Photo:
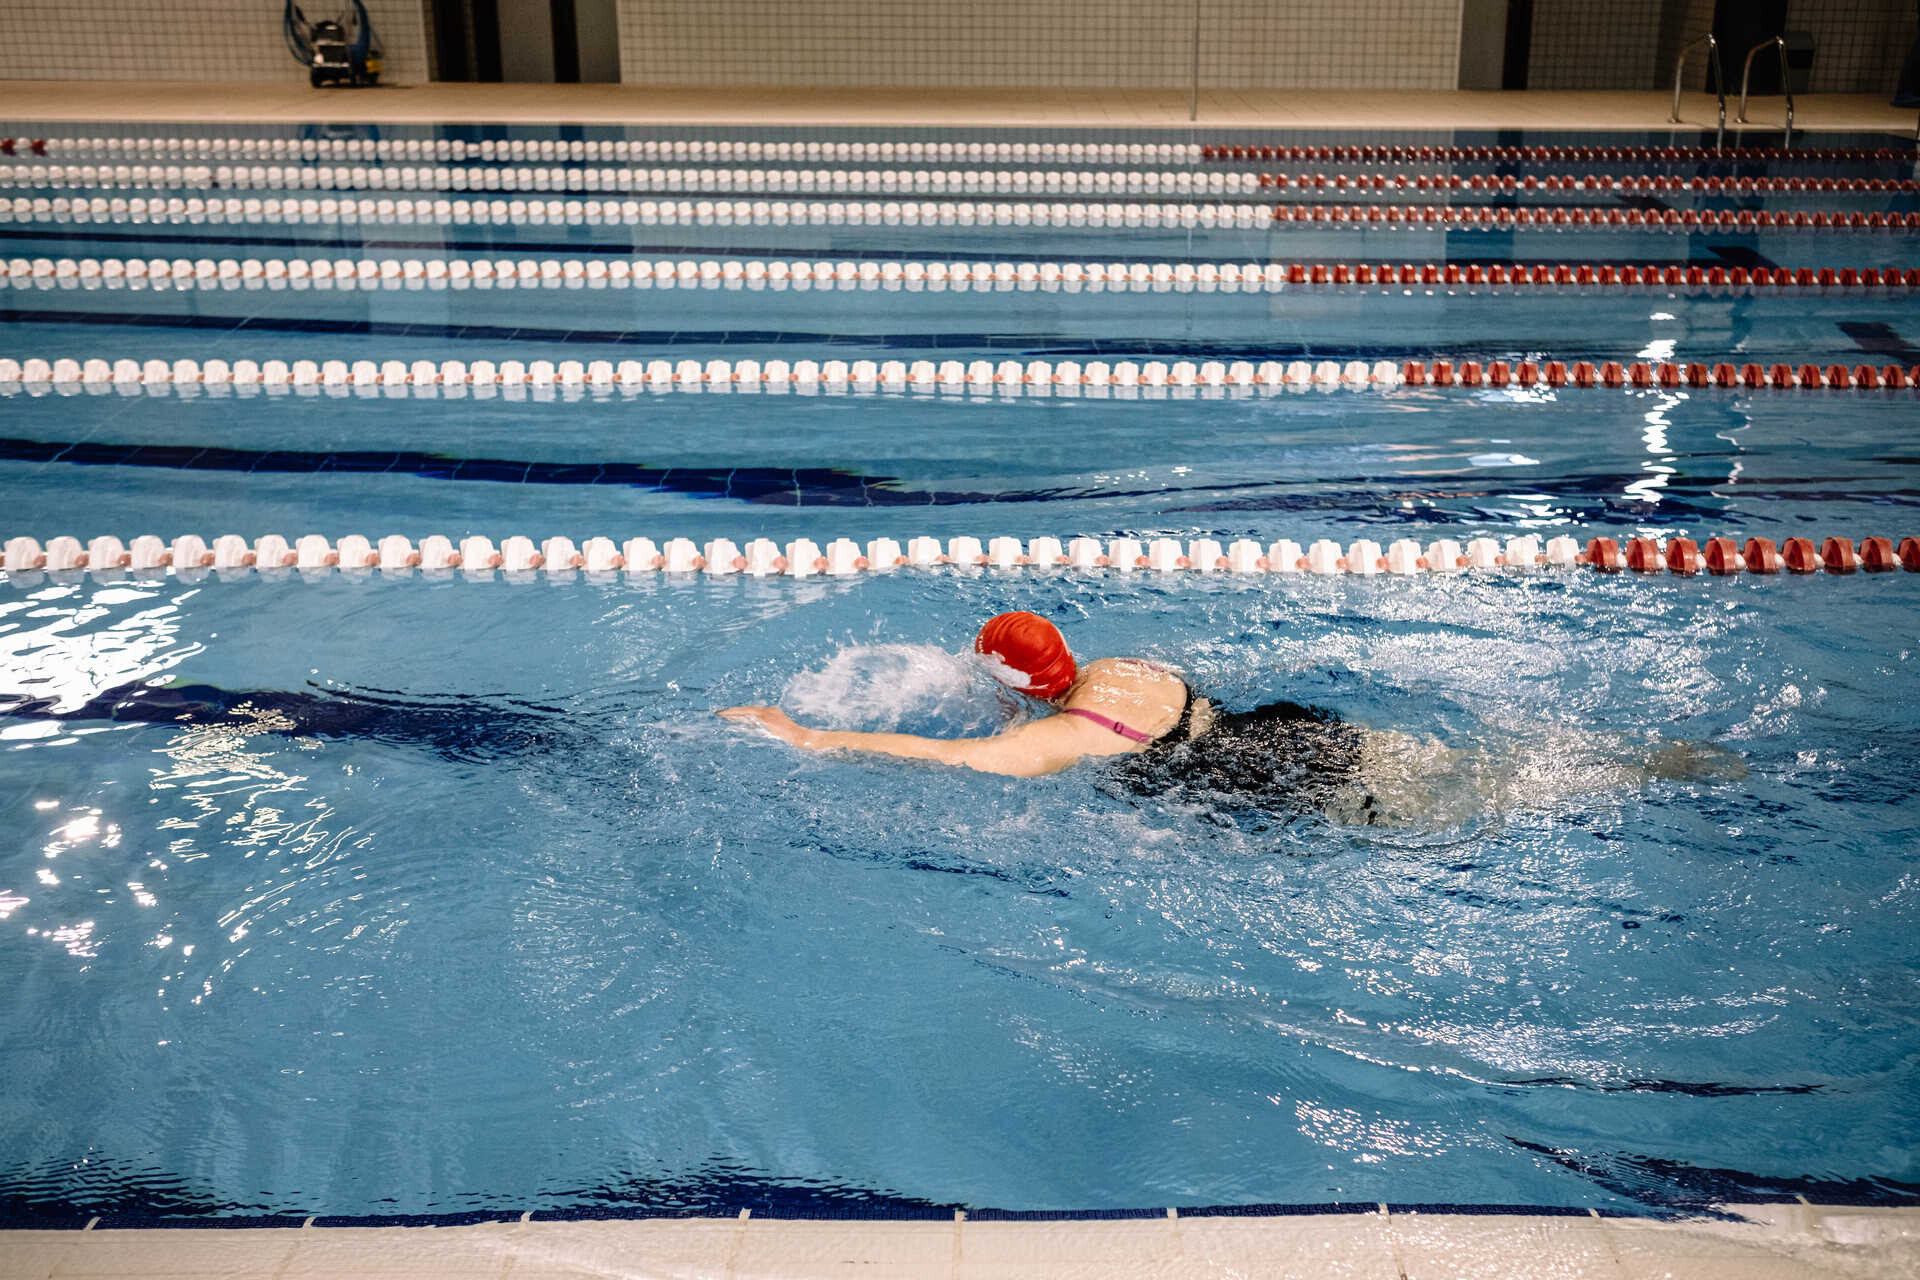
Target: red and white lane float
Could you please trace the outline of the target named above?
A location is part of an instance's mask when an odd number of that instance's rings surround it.
[[[1469,293],[1554,291],[1581,296],[1626,290],[1741,295],[1785,291],[1910,293],[1920,289],[1920,269],[1821,267],[1783,268],[1577,262],[1522,264],[1366,262],[1043,262],[589,258],[584,259],[441,258],[30,258],[0,259],[0,287],[20,290],[285,291],[415,291],[537,289],[685,289],[738,291],[1037,292],[1098,295],[1110,292],[1212,294],[1417,290]]]
[[[429,193],[412,197],[108,196],[74,195],[0,197],[0,222],[337,225],[644,226],[982,226],[1114,229],[1362,226],[1376,230],[1438,228],[1452,229],[1655,230],[1741,234],[1759,231],[1899,232],[1920,228],[1920,213],[1828,210],[1681,210],[1440,204],[1287,204],[1209,199],[1198,203],[1096,201],[984,201],[635,198],[455,199]]]
[[[20,136],[0,138],[0,157],[155,159],[204,158],[496,161],[540,160],[573,161],[654,159],[882,161],[980,160],[999,163],[1033,161],[1233,163],[1276,161],[1392,163],[1682,163],[1911,164],[1914,152],[1895,148],[1818,148],[1580,145],[1480,146],[1358,145],[1158,142],[966,140],[710,139],[664,138],[566,139],[509,138],[476,140],[438,137],[323,138],[263,135],[204,135]]]
[[[1360,172],[1238,173],[1202,170],[1110,169],[806,169],[542,166],[487,168],[438,165],[278,164],[259,165],[134,163],[130,164],[21,163],[0,166],[0,188],[128,190],[546,192],[567,193],[674,192],[1156,195],[1253,196],[1267,191],[1356,192],[1471,192],[1521,194],[1690,194],[1698,196],[1909,193],[1920,189],[1912,177],[1701,176],[1580,174],[1512,175]]]
[[[1920,573],[1920,538],[1808,539],[1707,539],[1593,536],[1583,544],[1572,535],[1491,537],[1390,542],[1274,541],[1116,537],[1112,539],[1037,537],[1025,542],[1011,536],[893,539],[772,542],[768,539],[627,539],[509,536],[497,544],[482,534],[460,538],[350,535],[331,541],[323,535],[240,537],[184,534],[167,541],[150,534],[130,539],[14,536],[0,544],[0,569],[16,586],[91,573],[96,579],[227,576],[257,573],[312,577],[335,573],[407,576],[419,573],[516,580],[575,576],[606,580],[663,574],[714,577],[849,577],[903,570],[959,569],[963,571],[1412,577],[1591,569],[1599,573],[1690,576]]]
[[[0,356],[0,398],[22,394],[221,395],[298,394],[373,397],[504,396],[569,402],[588,396],[676,393],[849,395],[930,394],[982,397],[1069,397],[1150,398],[1430,388],[1480,391],[1590,389],[1767,392],[1789,390],[1901,391],[1920,386],[1920,366],[1815,365],[1538,360],[1506,361],[1290,361],[1030,360],[914,361],[625,359],[620,361],[418,360],[146,359],[98,356],[18,359]]]

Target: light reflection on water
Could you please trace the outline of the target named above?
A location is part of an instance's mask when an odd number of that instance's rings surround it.
[[[1917,754],[1910,713],[1879,695],[1900,665],[1882,641],[1904,615],[1903,583],[1605,582],[1590,578],[1408,583],[1117,581],[979,576],[839,583],[520,591],[469,584],[204,588],[190,599],[61,595],[10,615],[22,682],[41,689],[53,651],[121,655],[59,683],[60,706],[167,670],[219,687],[406,700],[416,710],[358,737],[300,734],[267,698],[213,724],[141,724],[29,741],[0,757],[19,843],[0,853],[0,949],[22,978],[21,1015],[0,1045],[22,1082],[0,1130],[55,1120],[37,1152],[97,1151],[86,1179],[26,1164],[3,1176],[64,1195],[134,1194],[157,1168],[225,1204],[344,1211],[414,1186],[409,1209],[590,1197],[647,1171],[697,1201],[716,1161],[756,1178],[966,1203],[1081,1205],[1423,1196],[1592,1204],[1698,1195],[1690,1169],[1745,1169],[1776,1178],[1898,1178],[1910,1170],[1847,1126],[1909,1131],[1915,1118],[1884,1092],[1911,1073],[1911,995],[1899,974],[1914,910],[1911,809],[1893,785]],[[957,731],[1007,714],[928,656],[961,648],[979,615],[1019,605],[1049,610],[1081,647],[1174,660],[1232,707],[1288,695],[1406,735],[1423,810],[1395,827],[1261,821],[1115,791],[1080,773],[1030,783],[800,755],[713,722],[711,707],[794,692],[853,718]],[[1644,782],[1628,767],[1664,738],[1714,739],[1747,757],[1749,782]],[[1602,1153],[1618,1173],[1596,1182],[1537,1150]],[[243,1161],[254,1136],[295,1124],[301,1150]],[[361,636],[430,634],[435,645],[366,647]],[[1814,628],[1795,589],[1823,602]]]
[[[1396,1198],[1678,1204],[1727,1168],[1796,1188],[1913,1173],[1870,1132],[1914,1132],[1910,987],[1912,807],[1897,785],[1920,753],[1909,709],[1883,694],[1901,675],[1908,581],[1180,580],[907,575],[892,580],[552,587],[335,581],[45,588],[5,601],[6,693],[71,709],[122,683],[166,679],[409,707],[359,734],[307,733],[272,696],[243,701],[213,724],[20,721],[0,775],[17,843],[0,850],[0,956],[24,981],[1,1051],[20,1081],[0,1131],[40,1133],[7,1185],[99,1204],[178,1184],[213,1203],[318,1212],[541,1204],[627,1196],[727,1197],[748,1183],[1023,1206]],[[1082,649],[1169,659],[1231,707],[1291,696],[1405,737],[1394,824],[1282,821],[1108,788],[1087,770],[1029,783],[800,755],[712,721],[714,705],[785,697],[811,716],[870,726],[977,732],[1011,710],[956,652],[985,613],[1043,607]],[[1636,771],[1665,738],[1713,740],[1746,756],[1748,781],[1646,781]],[[302,1142],[267,1156],[258,1139],[292,1125]]]

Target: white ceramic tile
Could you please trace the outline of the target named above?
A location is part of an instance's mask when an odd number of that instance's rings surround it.
[[[788,1222],[750,1221],[731,1256],[733,1274],[740,1277],[802,1275],[810,1277],[877,1276],[947,1277],[953,1273],[956,1227],[950,1222],[875,1223],[869,1222]]]
[[[958,1280],[1117,1280],[1176,1275],[1179,1243],[1164,1220],[1126,1220],[1103,1222],[967,1222],[962,1227]]]
[[[278,1274],[289,1277],[364,1275],[378,1272],[411,1273],[423,1276],[495,1277],[504,1273],[509,1252],[518,1239],[512,1228],[498,1223],[458,1228],[318,1228],[298,1233],[299,1238]]]
[[[1349,1277],[1353,1280],[1399,1280],[1400,1274],[1386,1220],[1372,1215],[1339,1215],[1263,1218],[1182,1218],[1179,1223],[1181,1258],[1201,1275],[1243,1276],[1253,1280],[1281,1277],[1315,1280],[1325,1277]]]
[[[56,1267],[56,1277],[106,1276],[142,1276],[161,1271],[221,1277],[272,1273],[289,1257],[297,1231],[274,1229],[225,1231],[216,1229],[181,1229],[162,1232],[102,1230],[81,1233]]]
[[[622,79],[630,84],[695,85],[699,84],[938,87],[1187,88],[1193,81],[1195,6],[1138,0],[979,0],[959,5],[928,0],[619,0]],[[1336,6],[1302,0],[1198,0],[1200,83],[1209,87],[1322,88],[1448,88],[1457,82],[1460,0],[1350,0]]]
[[[733,1219],[658,1219],[624,1222],[536,1223],[514,1229],[512,1274],[517,1278],[522,1271],[577,1272],[610,1276],[653,1273],[665,1277],[716,1274],[724,1269],[740,1228]]]
[[[70,1248],[78,1233],[70,1231],[19,1231],[7,1234],[0,1246],[0,1280],[46,1280]]]
[[[1526,1259],[1532,1274],[1564,1280],[1625,1280],[1602,1221],[1589,1218],[1530,1218],[1490,1216],[1395,1214],[1391,1222],[1399,1259],[1406,1280],[1455,1280],[1499,1276],[1518,1259]]]

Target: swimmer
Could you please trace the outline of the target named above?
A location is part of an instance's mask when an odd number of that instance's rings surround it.
[[[737,706],[718,711],[721,718],[754,724],[793,746],[810,751],[851,751],[958,766],[1006,776],[1033,777],[1057,773],[1091,758],[1112,757],[1111,779],[1133,794],[1192,798],[1216,807],[1220,799],[1270,814],[1322,813],[1339,821],[1371,825],[1425,820],[1450,806],[1436,792],[1448,789],[1477,808],[1537,803],[1565,786],[1541,786],[1539,796],[1515,796],[1516,776],[1485,751],[1463,750],[1352,724],[1330,711],[1283,700],[1236,713],[1199,694],[1171,667],[1140,658],[1101,658],[1079,665],[1055,625],[1030,612],[998,614],[983,626],[973,646],[1006,685],[1052,705],[1053,713],[989,736],[944,739],[905,734],[818,729],[801,725],[775,706]],[[1576,789],[1664,779],[1736,779],[1746,772],[1736,756],[1705,744],[1670,743],[1641,761],[1622,743],[1603,753],[1611,772],[1581,771]],[[1449,789],[1435,784],[1454,777],[1467,785]]]
[[[991,736],[950,739],[802,727],[775,706],[741,706],[718,711],[722,718],[753,723],[794,746],[813,751],[847,750],[954,765],[1007,776],[1031,777],[1057,773],[1090,758],[1118,757],[1116,776],[1132,790],[1155,793],[1177,788],[1252,795],[1297,811],[1323,807],[1356,777],[1364,731],[1327,711],[1282,701],[1245,712],[1227,712],[1166,665],[1140,658],[1102,658],[1078,664],[1057,627],[1037,614],[1013,611],[989,619],[976,638],[974,651],[991,660],[993,673],[1010,687],[1052,705],[1054,713]]]

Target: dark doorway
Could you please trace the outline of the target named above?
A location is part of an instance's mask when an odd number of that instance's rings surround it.
[[[566,83],[585,81],[614,82],[619,80],[618,23],[615,0],[429,0],[433,31],[433,78],[443,81]]]
[[[1716,0],[1712,29],[1720,47],[1720,62],[1729,81],[1726,92],[1737,93],[1742,70],[1747,54],[1754,46],[1784,34],[1789,0]],[[1750,90],[1755,95],[1776,95],[1782,92],[1778,54],[1763,52],[1753,60]],[[1710,64],[1709,89],[1718,88],[1713,84]]]
[[[1533,0],[1511,0],[1508,6],[1502,80],[1502,90],[1523,90],[1527,88],[1529,66],[1533,12]]]
[[[499,36],[499,18],[495,0],[431,0],[431,14],[434,28],[435,50],[434,78],[443,81],[496,82],[502,79]]]

